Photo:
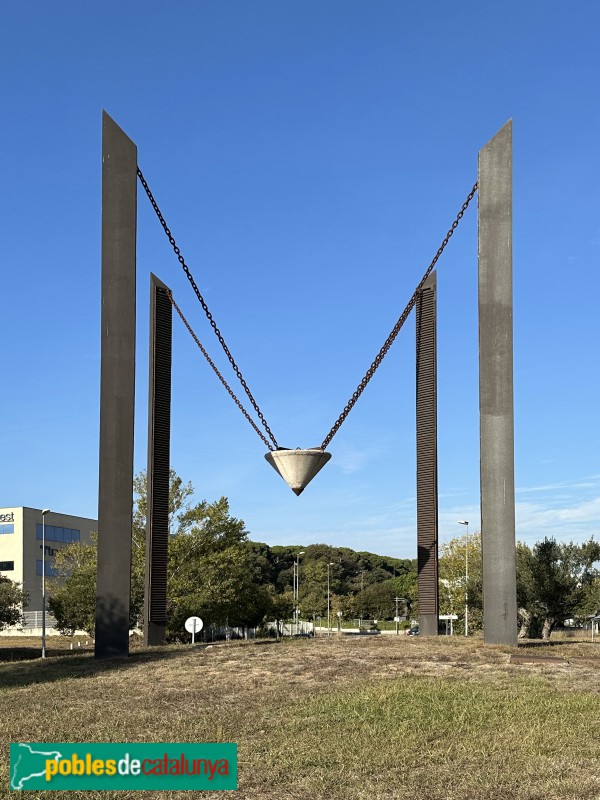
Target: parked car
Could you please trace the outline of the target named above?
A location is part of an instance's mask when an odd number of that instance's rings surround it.
[[[420,627],[416,626],[412,628],[411,628],[407,631],[407,635],[410,636],[418,636],[420,632],[419,628]]]

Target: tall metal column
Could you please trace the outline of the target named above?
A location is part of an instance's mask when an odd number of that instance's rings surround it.
[[[479,332],[481,519],[483,570],[484,638],[487,643],[517,645],[514,462],[513,354],[512,267],[512,122],[508,121],[498,133],[480,150],[478,170]]]
[[[417,453],[417,522],[419,623],[421,635],[438,636],[438,491],[437,466],[437,364],[436,341],[436,272],[432,271],[424,286],[416,303],[416,431]]]
[[[100,422],[97,584],[95,658],[127,656],[129,644],[130,578],[132,521],[134,411],[136,262],[137,151],[135,145],[104,111],[102,143],[102,286]]]
[[[168,287],[151,273],[150,288],[150,323],[147,491],[146,562],[144,629],[144,644],[157,646],[165,641],[167,598],[167,563],[169,532],[169,482],[170,458],[171,382],[172,346],[172,305],[168,296]]]

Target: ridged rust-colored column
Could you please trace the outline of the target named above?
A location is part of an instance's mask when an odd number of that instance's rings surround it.
[[[172,305],[167,293],[168,288],[152,273],[150,284],[149,391],[148,422],[147,501],[144,643],[148,645],[158,645],[165,642],[167,598],[167,565],[169,530],[169,490],[171,399],[172,331]]]
[[[434,270],[427,280],[416,303],[416,430],[417,452],[417,522],[419,623],[421,635],[438,636],[438,490],[437,467],[437,366],[436,343],[436,274]]]

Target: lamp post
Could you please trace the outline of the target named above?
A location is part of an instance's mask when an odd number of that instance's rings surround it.
[[[468,530],[469,522],[465,520],[462,520],[457,523],[466,526],[466,537],[465,560],[465,637],[468,637],[468,555],[469,537]]]
[[[49,514],[50,509],[43,509],[41,513],[42,515],[42,594],[42,648],[41,657],[46,658],[46,629],[45,631],[46,613],[45,586],[45,517],[48,512]]]
[[[334,565],[334,562],[328,562],[327,567],[327,610],[328,632],[329,637],[331,632],[330,617],[330,567]]]
[[[305,551],[300,551],[296,556],[294,563],[294,608],[296,633],[300,632],[299,631],[299,558],[305,554]]]
[[[293,619],[292,630],[295,630],[296,621],[297,603],[296,575],[297,571],[297,560],[298,558],[297,555],[293,562]]]
[[[364,570],[360,572],[361,580],[361,604],[359,612],[359,632],[361,631],[363,611],[363,602],[364,580]]]
[[[396,635],[399,635],[399,620],[398,603],[401,602],[407,603],[407,600],[404,598],[400,598],[396,596],[394,600],[395,604],[395,619],[396,631]]]

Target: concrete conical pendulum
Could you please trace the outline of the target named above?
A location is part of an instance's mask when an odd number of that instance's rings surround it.
[[[266,454],[265,458],[280,475],[296,495],[300,495],[310,482],[330,459],[331,454],[317,448],[311,449],[279,449]]]

